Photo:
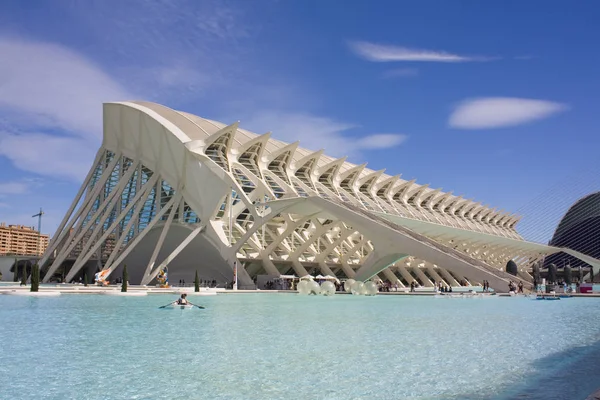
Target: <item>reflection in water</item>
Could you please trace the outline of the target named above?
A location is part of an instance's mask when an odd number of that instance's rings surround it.
[[[235,294],[190,298],[193,303],[208,307],[204,310],[158,310],[160,306],[175,300],[176,296],[119,297],[92,295],[72,295],[35,299],[0,295],[0,399],[21,398],[60,399],[200,398],[255,399],[292,398],[369,399],[582,399],[599,386],[600,362],[600,313],[599,300],[576,298],[544,303],[521,298],[436,299],[431,297],[399,296],[362,297],[338,294],[331,297],[284,294]]]

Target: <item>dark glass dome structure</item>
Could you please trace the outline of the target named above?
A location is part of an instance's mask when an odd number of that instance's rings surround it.
[[[600,257],[600,192],[596,192],[588,195],[580,199],[574,203],[560,221],[549,244],[549,245],[559,247],[567,247],[595,258]],[[580,267],[590,267],[586,263],[574,257],[563,252],[547,256],[544,261],[544,268],[548,268],[549,264],[554,264],[560,268],[569,265],[574,268]]]

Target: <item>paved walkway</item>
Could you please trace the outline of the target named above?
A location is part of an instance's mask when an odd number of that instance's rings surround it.
[[[104,286],[88,285],[87,287],[83,285],[65,284],[66,285],[59,284],[55,285],[40,285],[40,292],[55,291],[64,294],[106,294],[106,292],[120,292],[121,287],[117,285]],[[201,287],[198,295],[209,294],[226,294],[230,295],[237,294],[275,293],[288,294],[294,294],[299,292],[292,290],[239,290],[235,291],[230,289],[216,288],[207,288]],[[135,285],[128,285],[128,292],[137,292],[144,291],[150,294],[176,294],[185,293],[194,294],[194,287],[174,287],[166,288],[150,287]],[[432,291],[416,291],[414,292],[404,291],[390,292],[379,292],[378,295],[423,296],[433,296],[439,294]],[[23,292],[31,290],[29,286],[19,286],[19,283],[14,285],[4,285],[0,286],[0,294],[8,294],[15,291]],[[572,293],[571,297],[600,297],[600,293]],[[465,291],[455,291],[457,292],[447,293],[457,297],[463,294],[468,295],[469,293]],[[486,293],[476,292],[486,297],[494,296],[494,293]],[[496,296],[503,297],[510,297],[509,293],[500,293]],[[350,295],[350,293],[344,292],[335,292],[339,295]]]

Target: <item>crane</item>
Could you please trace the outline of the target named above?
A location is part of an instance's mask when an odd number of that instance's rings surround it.
[[[43,211],[41,207],[39,213],[36,214],[31,217],[33,218],[37,217],[38,219],[38,237],[37,250],[38,256],[40,256],[41,236],[41,225],[42,217],[45,213]]]

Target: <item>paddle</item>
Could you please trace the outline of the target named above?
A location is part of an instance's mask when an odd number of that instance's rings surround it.
[[[176,303],[177,303],[177,300],[166,305],[159,307],[159,309],[162,309],[172,305]],[[187,305],[188,304],[197,307],[201,309],[205,309],[205,307],[204,306],[200,306],[192,303],[188,301]]]
[[[162,309],[167,307],[177,302],[175,301],[172,302],[166,305],[158,307],[160,308],[158,309]]]
[[[188,301],[188,305],[189,304],[193,306],[197,307],[201,309],[205,309],[205,307],[203,306],[201,306],[191,303]]]

